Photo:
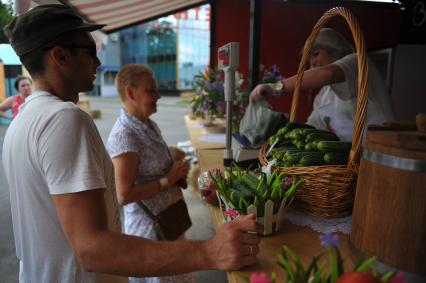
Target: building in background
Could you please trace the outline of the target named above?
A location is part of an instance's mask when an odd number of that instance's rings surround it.
[[[122,64],[120,55],[121,51],[121,43],[119,33],[112,33],[105,38],[105,40],[98,40],[97,43],[98,53],[98,57],[101,62],[101,66],[98,67],[96,79],[94,83],[94,87],[92,91],[86,94],[92,95],[99,96],[115,96],[116,92],[114,84],[115,77],[119,70]]]
[[[103,66],[99,67],[93,94],[105,96],[115,95],[114,82],[115,76],[121,66],[132,63],[141,63],[149,65],[153,70],[157,79],[159,90],[163,93],[176,94],[186,90],[192,89],[193,76],[207,67],[209,63],[210,41],[210,5],[205,5],[152,21],[124,29],[108,36],[107,42],[98,54]]]

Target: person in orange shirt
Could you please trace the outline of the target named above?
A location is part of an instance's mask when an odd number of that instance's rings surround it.
[[[33,84],[31,78],[24,76],[17,76],[14,85],[16,90],[19,91],[17,95],[6,98],[0,105],[0,117],[2,117],[11,120],[18,114],[20,105],[24,103],[26,97],[28,97],[32,92],[32,86]],[[12,115],[5,112],[10,109],[12,110]]]

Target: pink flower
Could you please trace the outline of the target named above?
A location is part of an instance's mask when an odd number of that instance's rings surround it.
[[[403,272],[399,272],[399,273],[392,277],[390,280],[386,281],[386,283],[408,283],[408,282],[405,278]]]
[[[268,276],[266,273],[251,273],[250,279],[250,283],[272,283],[272,281]]]
[[[229,209],[225,211],[225,215],[232,218],[237,218],[239,215],[238,211],[237,211],[233,209]]]

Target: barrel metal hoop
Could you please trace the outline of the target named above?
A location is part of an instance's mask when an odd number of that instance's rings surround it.
[[[414,159],[395,156],[382,153],[369,151],[368,149],[364,148],[362,150],[362,158],[374,163],[393,168],[407,171],[422,172],[426,172],[426,160],[418,160]]]

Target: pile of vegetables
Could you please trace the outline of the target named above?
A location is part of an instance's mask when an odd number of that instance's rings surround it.
[[[284,177],[283,173],[274,172],[269,176],[265,173],[260,173],[257,175],[249,171],[244,171],[237,167],[233,167],[234,170],[217,171],[209,171],[210,176],[214,183],[219,196],[225,202],[233,209],[235,209],[240,214],[246,214],[247,208],[252,204],[256,206],[257,210],[257,217],[263,217],[265,204],[269,200],[273,201],[273,213],[277,213],[280,208],[283,201],[290,202],[295,192],[301,183],[301,180],[295,180],[289,177]]]
[[[289,123],[278,131],[268,141],[270,148],[267,155],[268,160],[277,160],[277,166],[284,167],[310,166],[347,164],[351,143],[340,141],[338,137],[333,133],[325,130],[316,129],[308,124],[294,123]]]

